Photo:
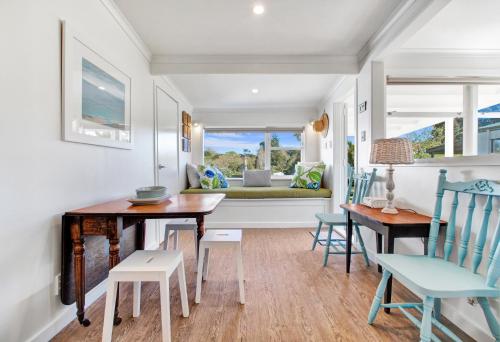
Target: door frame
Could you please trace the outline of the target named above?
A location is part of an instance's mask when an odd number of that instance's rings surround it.
[[[179,110],[180,106],[178,101],[159,85],[153,81],[153,95],[154,109],[153,113],[154,129],[153,141],[154,145],[154,184],[159,186],[159,176],[158,141],[158,91],[162,92],[175,102],[177,107],[176,112],[176,136],[177,144],[176,155],[178,167],[177,168],[177,179],[179,182],[180,175],[179,168],[180,160],[180,155],[179,148],[180,144],[179,133]],[[155,230],[156,240],[159,245],[163,241],[162,230],[160,226],[160,220],[155,220]]]
[[[158,97],[158,91],[162,92],[176,103],[177,108],[176,111],[176,135],[177,143],[176,156],[178,165],[177,169],[177,173],[178,181],[180,176],[179,167],[180,158],[179,145],[179,101],[178,101],[159,85],[153,82],[154,86],[154,184],[159,186],[159,171],[158,164],[159,166],[158,153]]]

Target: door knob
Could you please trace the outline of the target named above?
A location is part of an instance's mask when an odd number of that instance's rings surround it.
[[[158,166],[158,170],[159,168],[160,170],[166,168],[166,166],[161,164],[159,164]]]

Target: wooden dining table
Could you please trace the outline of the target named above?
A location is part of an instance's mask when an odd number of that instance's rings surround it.
[[[125,228],[135,227],[135,244],[129,250],[128,254],[137,249],[145,249],[145,234],[146,228],[145,219],[195,218],[197,223],[197,239],[201,239],[205,230],[204,220],[205,216],[213,212],[226,195],[223,194],[182,194],[173,196],[159,204],[134,206],[125,199],[119,199],[66,212],[63,216],[62,223],[62,244],[61,299],[64,304],[71,304],[76,301],[78,321],[86,327],[92,323],[85,316],[85,294],[92,289],[86,286],[86,273],[90,272],[93,286],[103,281],[107,276],[107,272],[120,262],[120,245],[125,243],[122,240]],[[103,270],[94,260],[90,260],[90,267],[86,267],[86,245],[85,240],[98,236],[105,237],[109,243],[108,268]],[[97,258],[102,251],[96,249],[102,248],[102,242],[93,246],[93,252],[88,254]],[[115,307],[114,325],[120,324],[121,319],[118,315],[118,295]],[[100,270],[93,272],[95,268]]]

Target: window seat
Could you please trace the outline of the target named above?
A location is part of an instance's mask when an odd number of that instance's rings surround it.
[[[226,194],[226,199],[277,199],[294,198],[298,199],[311,198],[331,198],[332,192],[331,190],[324,188],[317,190],[298,188],[291,188],[283,186],[271,187],[249,187],[233,186],[229,188],[214,189],[188,188],[180,193],[185,194],[221,193]]]

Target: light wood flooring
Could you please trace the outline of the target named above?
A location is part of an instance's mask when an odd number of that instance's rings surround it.
[[[360,255],[354,255],[350,275],[345,274],[345,256],[332,255],[326,268],[322,267],[323,247],[319,246],[315,251],[310,251],[311,238],[306,229],[244,229],[243,241],[244,265],[246,283],[246,305],[239,305],[235,262],[229,250],[214,250],[211,254],[208,280],[203,284],[201,304],[194,304],[195,286],[193,233],[181,232],[181,245],[184,252],[190,310],[190,318],[182,318],[178,285],[175,272],[170,281],[172,341],[419,341],[419,331],[396,309],[389,315],[380,311],[373,326],[366,323],[372,299],[380,278],[375,266],[366,267]],[[131,318],[132,306],[131,284],[121,285],[120,302],[120,311],[123,322],[113,330],[113,341],[161,341],[159,290],[157,283],[143,283],[142,294],[141,317]],[[84,328],[75,320],[55,337],[53,341],[100,341],[101,337],[105,299],[105,294],[87,310],[87,316],[92,322],[90,327]],[[393,288],[393,301],[414,301],[416,297],[396,282]],[[450,327],[465,341],[472,340],[444,319],[445,324]],[[444,341],[449,340],[439,332],[434,331]]]

